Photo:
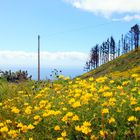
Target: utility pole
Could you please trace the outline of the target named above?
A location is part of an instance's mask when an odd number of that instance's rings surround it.
[[[38,81],[40,81],[40,35],[38,35]]]

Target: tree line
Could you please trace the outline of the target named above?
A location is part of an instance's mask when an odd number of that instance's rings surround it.
[[[124,35],[122,33],[121,38],[117,44],[115,40],[112,36],[105,41],[101,44],[97,44],[93,47],[91,48],[90,52],[89,59],[86,63],[84,69],[87,71],[94,69],[120,56],[121,55],[126,53],[132,50],[137,49],[140,43],[140,28],[138,24],[137,24],[132,27],[131,28],[129,32]]]

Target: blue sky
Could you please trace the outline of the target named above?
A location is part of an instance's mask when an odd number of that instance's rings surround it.
[[[0,67],[17,66],[21,67],[25,65],[35,67],[36,65],[36,58],[35,60],[37,49],[37,35],[40,34],[41,38],[41,50],[47,58],[42,59],[42,67],[70,67],[77,67],[82,68],[84,63],[86,60],[91,47],[97,43],[101,43],[108,37],[112,35],[118,40],[118,39],[122,33],[126,33],[130,28],[133,24],[139,23],[140,19],[140,8],[136,5],[140,4],[140,0],[133,0],[134,4],[133,5],[131,0],[115,0],[112,3],[111,0],[68,0],[19,0],[1,0],[0,3],[0,54],[1,62]],[[63,55],[63,57],[59,58],[60,55]],[[122,3],[121,8],[119,3]],[[128,2],[128,4],[122,4]]]

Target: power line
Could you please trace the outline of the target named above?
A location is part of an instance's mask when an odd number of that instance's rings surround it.
[[[65,34],[66,33],[75,32],[83,30],[91,29],[92,27],[92,29],[95,28],[102,26],[103,26],[107,25],[112,24],[113,21],[110,21],[110,22],[98,24],[97,25],[93,25],[85,26],[73,29],[72,29],[65,31],[58,32],[48,35],[47,38],[49,38],[53,37],[57,35]]]

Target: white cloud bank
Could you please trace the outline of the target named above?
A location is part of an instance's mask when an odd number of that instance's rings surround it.
[[[135,19],[140,20],[140,0],[63,0],[71,4],[76,8],[84,10],[91,12],[92,12],[97,15],[97,14],[102,15],[107,18],[113,17],[111,16],[114,14],[127,14],[127,16],[125,16],[122,18],[120,19],[127,21],[129,21]]]
[[[88,55],[84,53],[80,52],[41,52],[41,66],[44,67],[75,67],[82,66],[85,62],[87,59]],[[26,66],[31,67],[36,67],[37,65],[37,60],[38,56],[37,53],[33,52],[15,51],[0,51],[0,66],[3,67],[11,66],[18,67],[22,67]]]

